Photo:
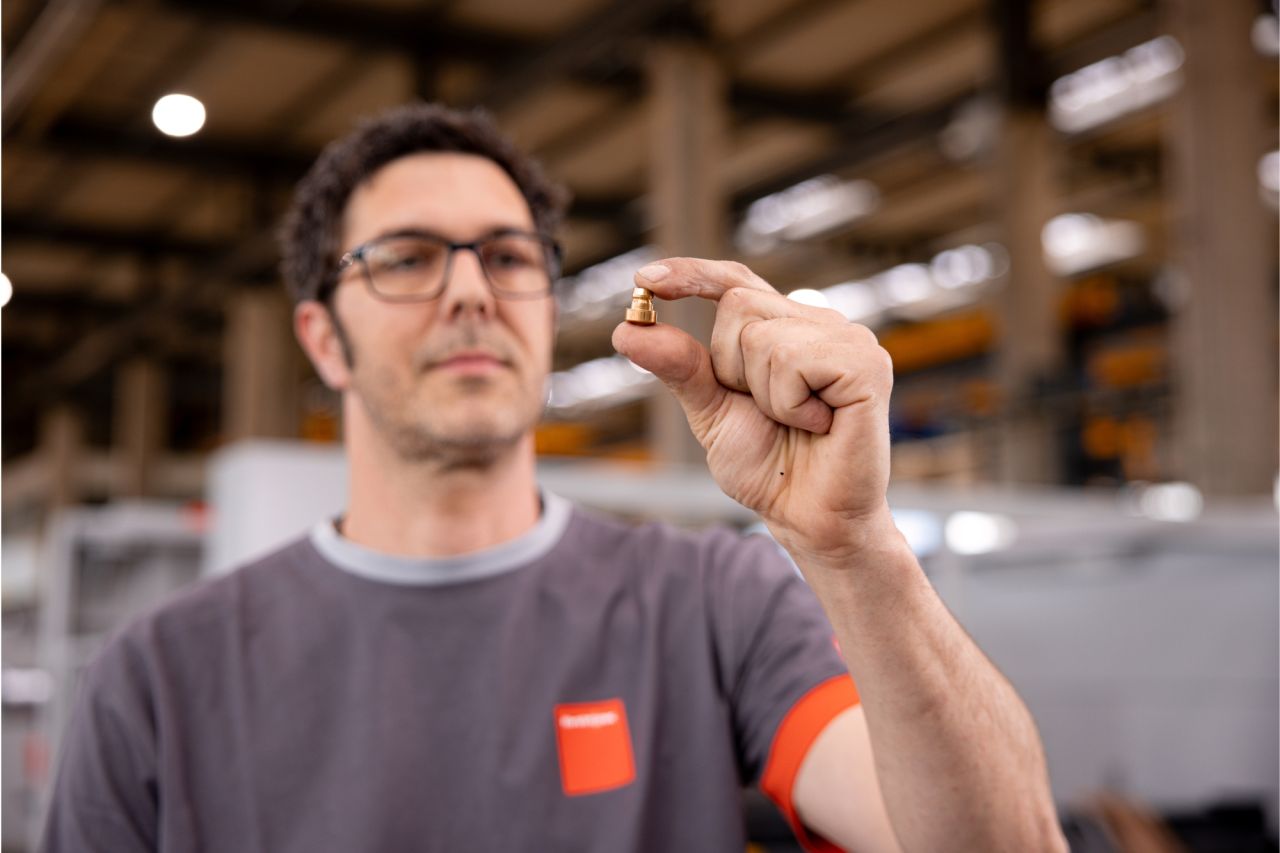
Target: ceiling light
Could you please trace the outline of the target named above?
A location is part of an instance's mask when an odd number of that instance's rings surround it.
[[[1271,151],[1260,159],[1257,168],[1258,179],[1263,188],[1273,193],[1280,192],[1280,151]]]
[[[1140,225],[1135,222],[1119,220],[1105,220],[1093,214],[1079,213],[1066,213],[1053,218],[1042,228],[1042,245],[1046,264],[1056,275],[1071,276],[1139,255],[1145,247],[1145,239]]]
[[[843,314],[852,322],[870,325],[878,321],[883,309],[880,299],[873,287],[865,282],[851,281],[830,286],[822,291],[826,297],[830,306]]]
[[[829,301],[824,293],[818,290],[805,288],[801,288],[793,291],[787,294],[787,298],[798,303],[810,306],[825,308],[830,306]]]
[[[1121,54],[1081,68],[1054,81],[1050,88],[1050,121],[1058,129],[1070,133],[1088,129],[1162,100],[1176,90],[1180,84],[1179,70],[1184,60],[1184,52],[1176,39],[1166,35],[1138,45]]]
[[[844,314],[850,321],[870,325],[879,324],[884,310],[893,309],[895,313],[917,319],[971,302],[979,296],[982,286],[1005,275],[1008,270],[1008,252],[996,242],[981,245],[967,244],[942,251],[927,264],[915,263],[898,265],[861,281],[848,281],[820,290],[830,307]]]
[[[1260,187],[1260,193],[1264,201],[1274,209],[1280,207],[1280,151],[1272,151],[1262,156],[1257,165],[1257,176]]]
[[[1137,498],[1138,509],[1143,515],[1156,520],[1176,522],[1187,522],[1196,519],[1203,509],[1203,495],[1194,485],[1184,482],[1169,482],[1149,485],[1141,488]]]
[[[7,306],[11,299],[13,294],[13,288],[10,280],[6,274],[0,272],[0,308]]]
[[[979,283],[994,277],[996,265],[991,250],[983,246],[967,245],[946,250],[934,257],[930,264],[930,271],[935,282],[944,289],[953,289]]]
[[[927,265],[912,263],[895,266],[876,277],[877,285],[884,302],[891,306],[900,306],[922,301],[929,297],[934,291],[936,286]]]
[[[153,123],[161,132],[174,137],[184,137],[192,135],[201,129],[205,123],[206,113],[204,106],[200,101],[193,97],[181,94],[170,94],[162,97],[155,103],[152,112]]]
[[[762,253],[773,248],[780,242],[804,240],[845,225],[872,212],[878,204],[879,192],[875,185],[865,180],[845,180],[833,175],[822,175],[802,182],[779,192],[758,199],[749,206],[737,236],[738,246],[751,253]]]
[[[957,554],[971,555],[985,553],[1006,548],[1011,545],[1016,537],[1016,526],[1012,519],[1006,516],[979,512],[963,511],[952,514],[945,523],[944,536],[948,547]]]
[[[924,557],[936,552],[942,542],[942,527],[937,516],[929,511],[917,509],[893,509],[891,513],[895,525],[906,540],[916,557]]]
[[[643,397],[657,380],[651,373],[619,355],[584,362],[566,370],[553,373],[549,378],[549,409],[552,414],[565,417],[581,414],[588,410],[615,405]]]
[[[631,291],[634,286],[634,274],[637,269],[661,257],[655,246],[643,246],[581,270],[574,276],[564,278],[558,290],[557,299],[562,319],[575,320],[590,320],[605,316],[616,309]]]
[[[1272,58],[1280,55],[1280,25],[1275,14],[1267,13],[1257,17],[1254,22],[1251,35],[1254,47],[1261,55]]]

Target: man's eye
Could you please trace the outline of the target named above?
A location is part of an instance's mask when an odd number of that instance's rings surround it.
[[[384,272],[408,272],[430,267],[435,261],[435,256],[440,253],[421,247],[387,247],[369,259],[376,270]]]
[[[509,240],[502,243],[488,247],[485,253],[485,262],[491,269],[500,269],[511,270],[535,267],[539,264],[539,256],[537,247],[531,245],[527,246],[515,240]]]
[[[497,251],[489,255],[490,263],[503,268],[509,268],[522,266],[528,263],[527,259],[517,253],[505,251]]]
[[[424,261],[420,256],[414,255],[402,255],[388,258],[385,262],[385,266],[390,269],[411,269],[424,263]]]

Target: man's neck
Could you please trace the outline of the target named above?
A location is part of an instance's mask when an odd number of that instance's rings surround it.
[[[540,513],[532,435],[527,435],[487,467],[449,468],[437,461],[411,462],[390,458],[391,449],[369,442],[352,440],[349,434],[347,446],[350,477],[348,510],[343,521],[342,534],[353,542],[384,553],[410,557],[446,557],[474,552],[513,540],[536,526]]]

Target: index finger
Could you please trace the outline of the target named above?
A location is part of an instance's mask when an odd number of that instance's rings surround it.
[[[734,261],[720,261],[696,258],[677,257],[664,259],[641,268],[634,276],[635,286],[644,287],[666,301],[695,296],[717,301],[731,289],[742,288],[769,293],[778,293],[776,289],[745,265]]]

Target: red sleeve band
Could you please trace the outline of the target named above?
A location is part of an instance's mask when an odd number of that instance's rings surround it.
[[[855,685],[849,675],[838,675],[818,684],[796,702],[781,721],[775,734],[759,787],[780,809],[803,848],[811,853],[837,853],[841,849],[822,839],[810,836],[801,823],[792,802],[792,790],[801,765],[814,741],[830,722],[843,711],[858,704],[859,698]]]

